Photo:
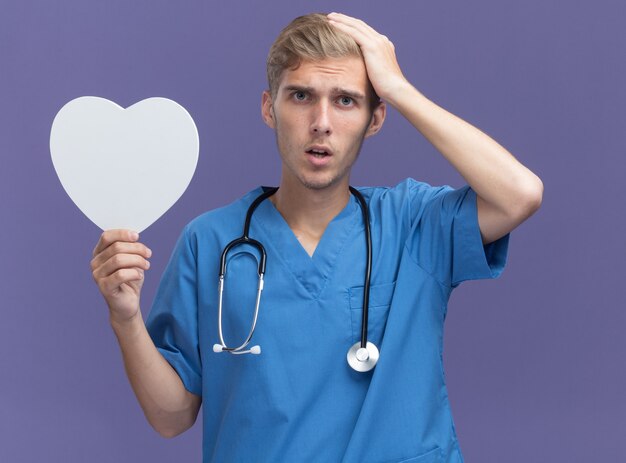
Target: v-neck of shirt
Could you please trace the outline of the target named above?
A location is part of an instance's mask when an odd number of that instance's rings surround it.
[[[348,203],[328,225],[321,238],[312,256],[308,254],[283,217],[270,200],[266,200],[261,203],[253,215],[252,222],[256,222],[263,236],[263,244],[273,256],[278,256],[283,262],[286,269],[292,273],[299,282],[311,295],[315,300],[319,297],[327,282],[331,278],[337,260],[355,227],[361,219],[360,208],[355,197],[351,194]]]

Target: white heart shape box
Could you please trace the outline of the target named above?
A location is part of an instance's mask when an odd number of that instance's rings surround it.
[[[189,113],[179,104],[166,98],[156,97],[143,100],[126,109],[104,98],[86,96],[72,100],[62,107],[53,121],[50,138],[50,147],[53,165],[66,192],[82,212],[101,229],[126,228],[141,232],[163,215],[182,195],[191,181],[198,161],[199,141],[197,128]]]

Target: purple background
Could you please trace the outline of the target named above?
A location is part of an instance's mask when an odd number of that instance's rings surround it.
[[[148,313],[161,272],[182,226],[199,213],[230,201],[259,184],[277,184],[280,166],[272,132],[261,123],[259,103],[265,84],[264,61],[273,38],[293,17],[307,12],[338,10],[361,18],[392,39],[405,75],[426,95],[496,138],[545,182],[543,209],[513,233],[507,270],[499,280],[464,284],[452,296],[445,337],[447,381],[460,443],[468,462],[623,461],[626,431],[625,314],[624,280],[625,230],[623,183],[626,171],[626,63],[625,4],[621,1],[504,0],[383,2],[309,2],[286,0],[268,2],[150,1],[36,1],[2,0],[0,11],[0,311],[0,462],[65,462],[200,461],[201,424],[174,440],[161,439],[147,424],[127,382],[104,302],[92,280],[88,264],[100,231],[70,202],[55,174],[48,149],[50,127],[55,114],[68,100],[85,95],[100,95],[126,107],[151,95],[169,97],[186,106],[198,125],[202,145],[198,169],[187,192],[167,214],[141,236],[155,253],[143,292],[142,311]],[[435,184],[463,185],[460,177],[408,123],[392,110],[382,132],[366,143],[353,176],[353,185],[395,184],[407,175]]]

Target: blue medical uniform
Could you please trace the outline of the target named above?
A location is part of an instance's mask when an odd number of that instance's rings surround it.
[[[231,205],[200,215],[183,230],[162,280],[146,325],[158,349],[179,374],[187,390],[203,398],[203,456],[205,462],[409,462],[413,463],[462,462],[449,405],[443,370],[443,326],[451,290],[465,280],[498,277],[505,265],[509,236],[483,247],[477,220],[476,195],[471,188],[434,187],[409,179],[392,188],[360,188],[369,205],[373,250],[368,338],[380,348],[378,365],[369,373],[354,372],[347,364],[346,352],[360,337],[366,248],[361,210],[354,196],[328,226],[311,258],[271,202],[266,200],[256,209],[251,222],[250,236],[262,242],[267,250],[267,271],[257,327],[251,345],[261,345],[261,355],[214,353],[211,346],[219,341],[217,323],[219,257],[226,244],[241,234],[248,205],[263,191],[259,187]],[[224,298],[224,338],[229,347],[239,345],[247,335],[253,315],[257,283],[257,251],[247,247],[234,249],[228,260]]]

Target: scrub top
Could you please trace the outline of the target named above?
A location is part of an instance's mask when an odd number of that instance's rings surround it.
[[[380,357],[375,369],[364,374],[351,369],[346,359],[347,350],[360,339],[366,247],[361,208],[352,194],[346,207],[331,221],[311,258],[269,199],[261,203],[251,219],[250,237],[262,242],[267,252],[267,267],[257,326],[250,346],[260,345],[261,355],[214,353],[212,346],[218,342],[218,279],[221,250],[232,240],[241,236],[248,206],[263,190],[258,188],[228,206],[205,213],[188,224],[182,232],[160,284],[147,324],[155,345],[180,376],[187,390],[202,397],[203,462],[401,462],[422,463],[463,461],[452,420],[443,371],[443,326],[450,294],[464,280],[498,277],[505,266],[509,236],[483,247],[478,224],[475,192],[470,188],[433,187],[409,178],[393,188],[359,188],[369,206],[373,252],[368,339],[379,347]],[[223,333],[227,346],[239,346],[248,334],[253,317],[257,284],[257,250],[245,246],[232,249],[227,261],[223,308]]]

